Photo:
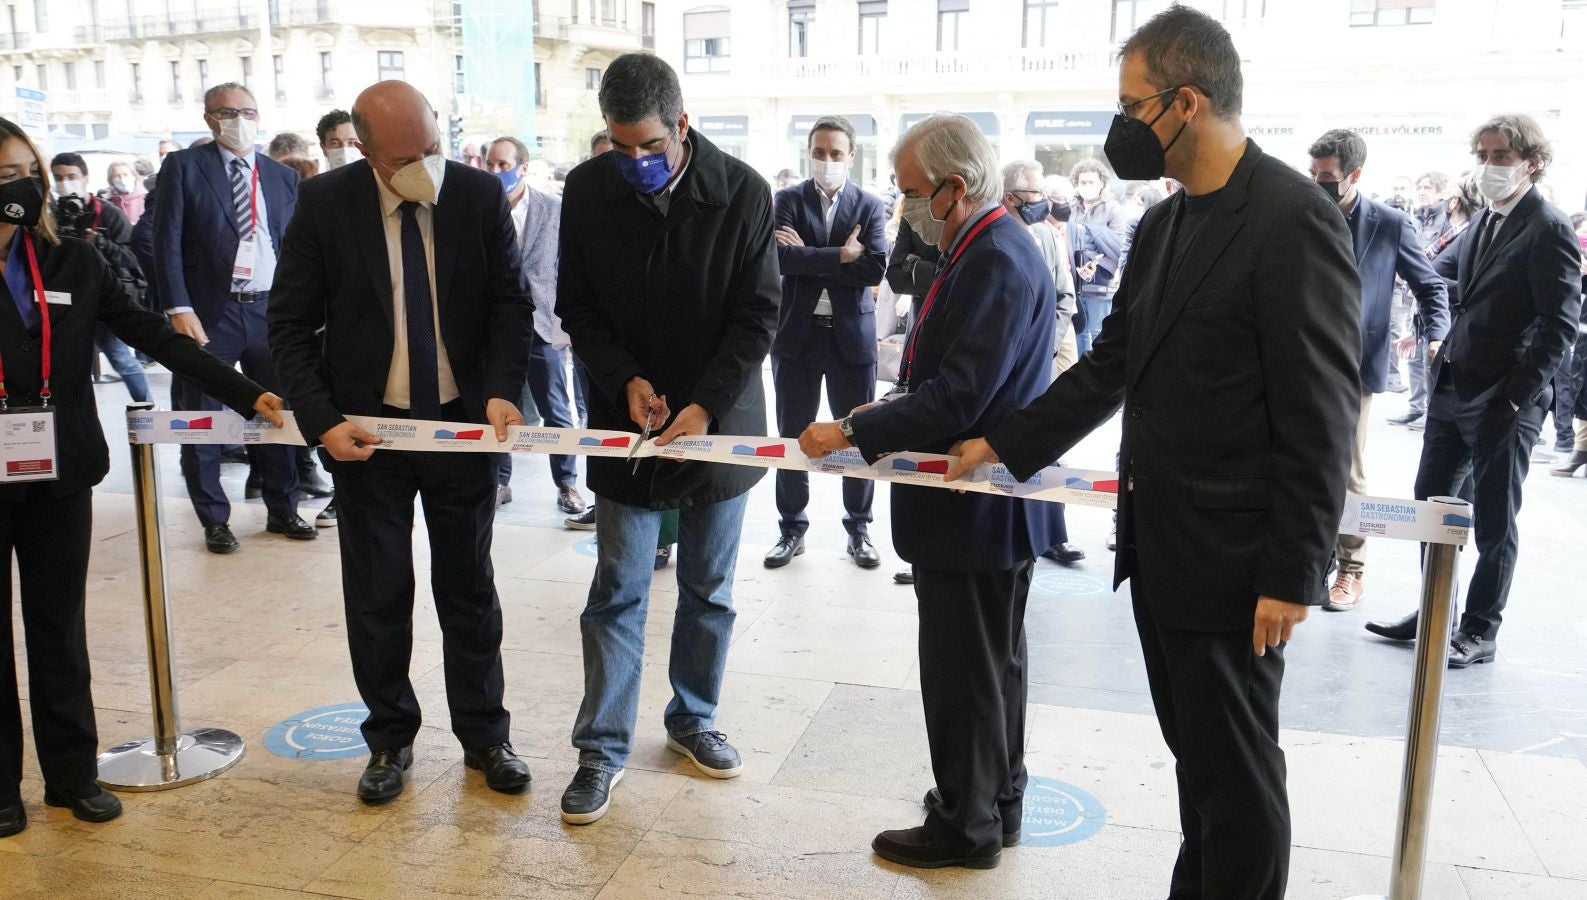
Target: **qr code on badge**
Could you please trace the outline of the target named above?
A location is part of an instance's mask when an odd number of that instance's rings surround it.
[[[46,429],[46,424],[43,420],[32,422],[32,431],[35,433],[43,433]]]

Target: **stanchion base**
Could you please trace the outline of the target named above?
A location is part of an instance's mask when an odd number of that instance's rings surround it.
[[[132,792],[166,790],[208,779],[234,766],[244,756],[245,744],[237,734],[221,729],[200,729],[179,735],[175,754],[163,755],[156,751],[156,742],[153,738],[127,742],[113,747],[98,757],[98,784],[107,789]]]

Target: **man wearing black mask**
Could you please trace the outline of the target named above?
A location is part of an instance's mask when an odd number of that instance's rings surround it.
[[[1225,28],[1202,12],[1176,5],[1148,21],[1121,50],[1120,109],[1104,148],[1119,177],[1138,181],[1173,176],[1185,189],[1147,211],[1136,232],[1136,252],[1094,348],[1039,398],[986,436],[963,443],[953,479],[999,459],[1021,480],[1049,464],[1124,406],[1115,584],[1129,579],[1149,684],[1163,736],[1176,759],[1183,839],[1169,890],[1170,896],[1278,900],[1286,894],[1291,826],[1277,710],[1285,645],[1309,609],[1328,597],[1324,579],[1340,521],[1359,401],[1359,290],[1348,229],[1334,204],[1306,178],[1248,141],[1239,118],[1243,85],[1239,56]]]

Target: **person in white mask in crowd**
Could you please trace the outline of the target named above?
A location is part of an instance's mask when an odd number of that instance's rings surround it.
[[[356,135],[349,112],[339,109],[334,109],[320,118],[316,126],[316,131],[320,148],[325,160],[325,171],[332,170],[364,158],[356,145]]]
[[[132,164],[125,162],[112,162],[107,169],[107,178],[108,188],[99,194],[100,200],[115,207],[125,215],[130,225],[135,225],[143,215],[147,194],[143,186],[143,178],[137,175]]]
[[[299,175],[257,150],[258,108],[252,92],[240,83],[223,83],[205,91],[203,120],[215,138],[213,142],[168,154],[162,165],[154,211],[152,276],[158,301],[176,330],[192,338],[228,365],[240,364],[244,373],[270,391],[278,387],[264,328],[282,237],[294,212]],[[229,554],[242,548],[229,527],[230,504],[220,481],[222,445],[182,445],[181,468],[210,553]],[[297,515],[299,489],[295,448],[283,445],[260,445],[253,455],[267,511],[266,531],[294,540],[314,540],[316,530]],[[181,410],[220,410],[220,402],[179,380],[173,384],[172,407]]]
[[[875,399],[877,360],[874,287],[882,281],[886,266],[886,213],[879,199],[848,179],[855,148],[855,128],[843,117],[823,116],[813,124],[807,140],[811,178],[778,191],[774,200],[776,226],[773,233],[782,275],[779,321],[771,352],[779,435],[796,438],[817,418],[824,380],[829,409],[838,417]],[[763,560],[767,568],[781,568],[803,553],[809,488],[807,472],[779,470],[775,477],[781,536]],[[881,558],[868,536],[875,482],[847,477],[843,484],[847,553],[862,569],[878,567]]]
[[[496,493],[491,455],[467,452],[375,452],[382,439],[345,418],[351,415],[422,421],[413,426],[423,436],[434,435],[437,423],[474,423],[503,439],[523,419],[515,405],[524,382],[531,311],[521,272],[515,230],[501,181],[482,171],[445,159],[435,112],[423,95],[405,82],[388,79],[361,92],[350,114],[363,159],[308,180],[299,198],[301,212],[283,246],[269,322],[269,344],[302,433],[333,456],[345,612],[354,681],[370,712],[361,729],[372,754],[355,790],[368,805],[390,801],[403,792],[422,715],[409,675],[415,583],[413,539],[415,497],[422,501],[430,546],[429,579],[443,638],[447,706],[467,769],[480,770],[491,789],[510,793],[527,787],[531,773],[508,744],[509,715],[503,705],[502,620],[490,554]]]

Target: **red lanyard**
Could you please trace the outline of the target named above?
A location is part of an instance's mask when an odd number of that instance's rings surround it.
[[[912,371],[919,335],[924,324],[933,308],[935,296],[961,255],[986,227],[999,218],[1006,214],[1006,208],[1000,205],[997,209],[981,218],[972,228],[961,242],[947,264],[936,276],[929,290],[920,314],[908,338],[900,383],[908,384]]]
[[[29,266],[34,286],[34,292],[41,319],[41,356],[42,384],[38,395],[42,406],[48,406],[52,395],[50,389],[51,367],[51,324],[48,306],[36,255],[33,236],[30,232],[24,230],[21,236],[26,248]],[[3,359],[0,359],[0,409],[4,409],[8,404],[9,395],[5,387]]]
[[[92,202],[94,210],[94,218],[89,230],[97,230],[102,217],[102,202],[97,198],[92,198]]]
[[[251,176],[250,208],[251,216],[251,233],[257,233],[258,214],[257,209],[258,183],[258,167],[256,158],[254,165],[250,166]]]

